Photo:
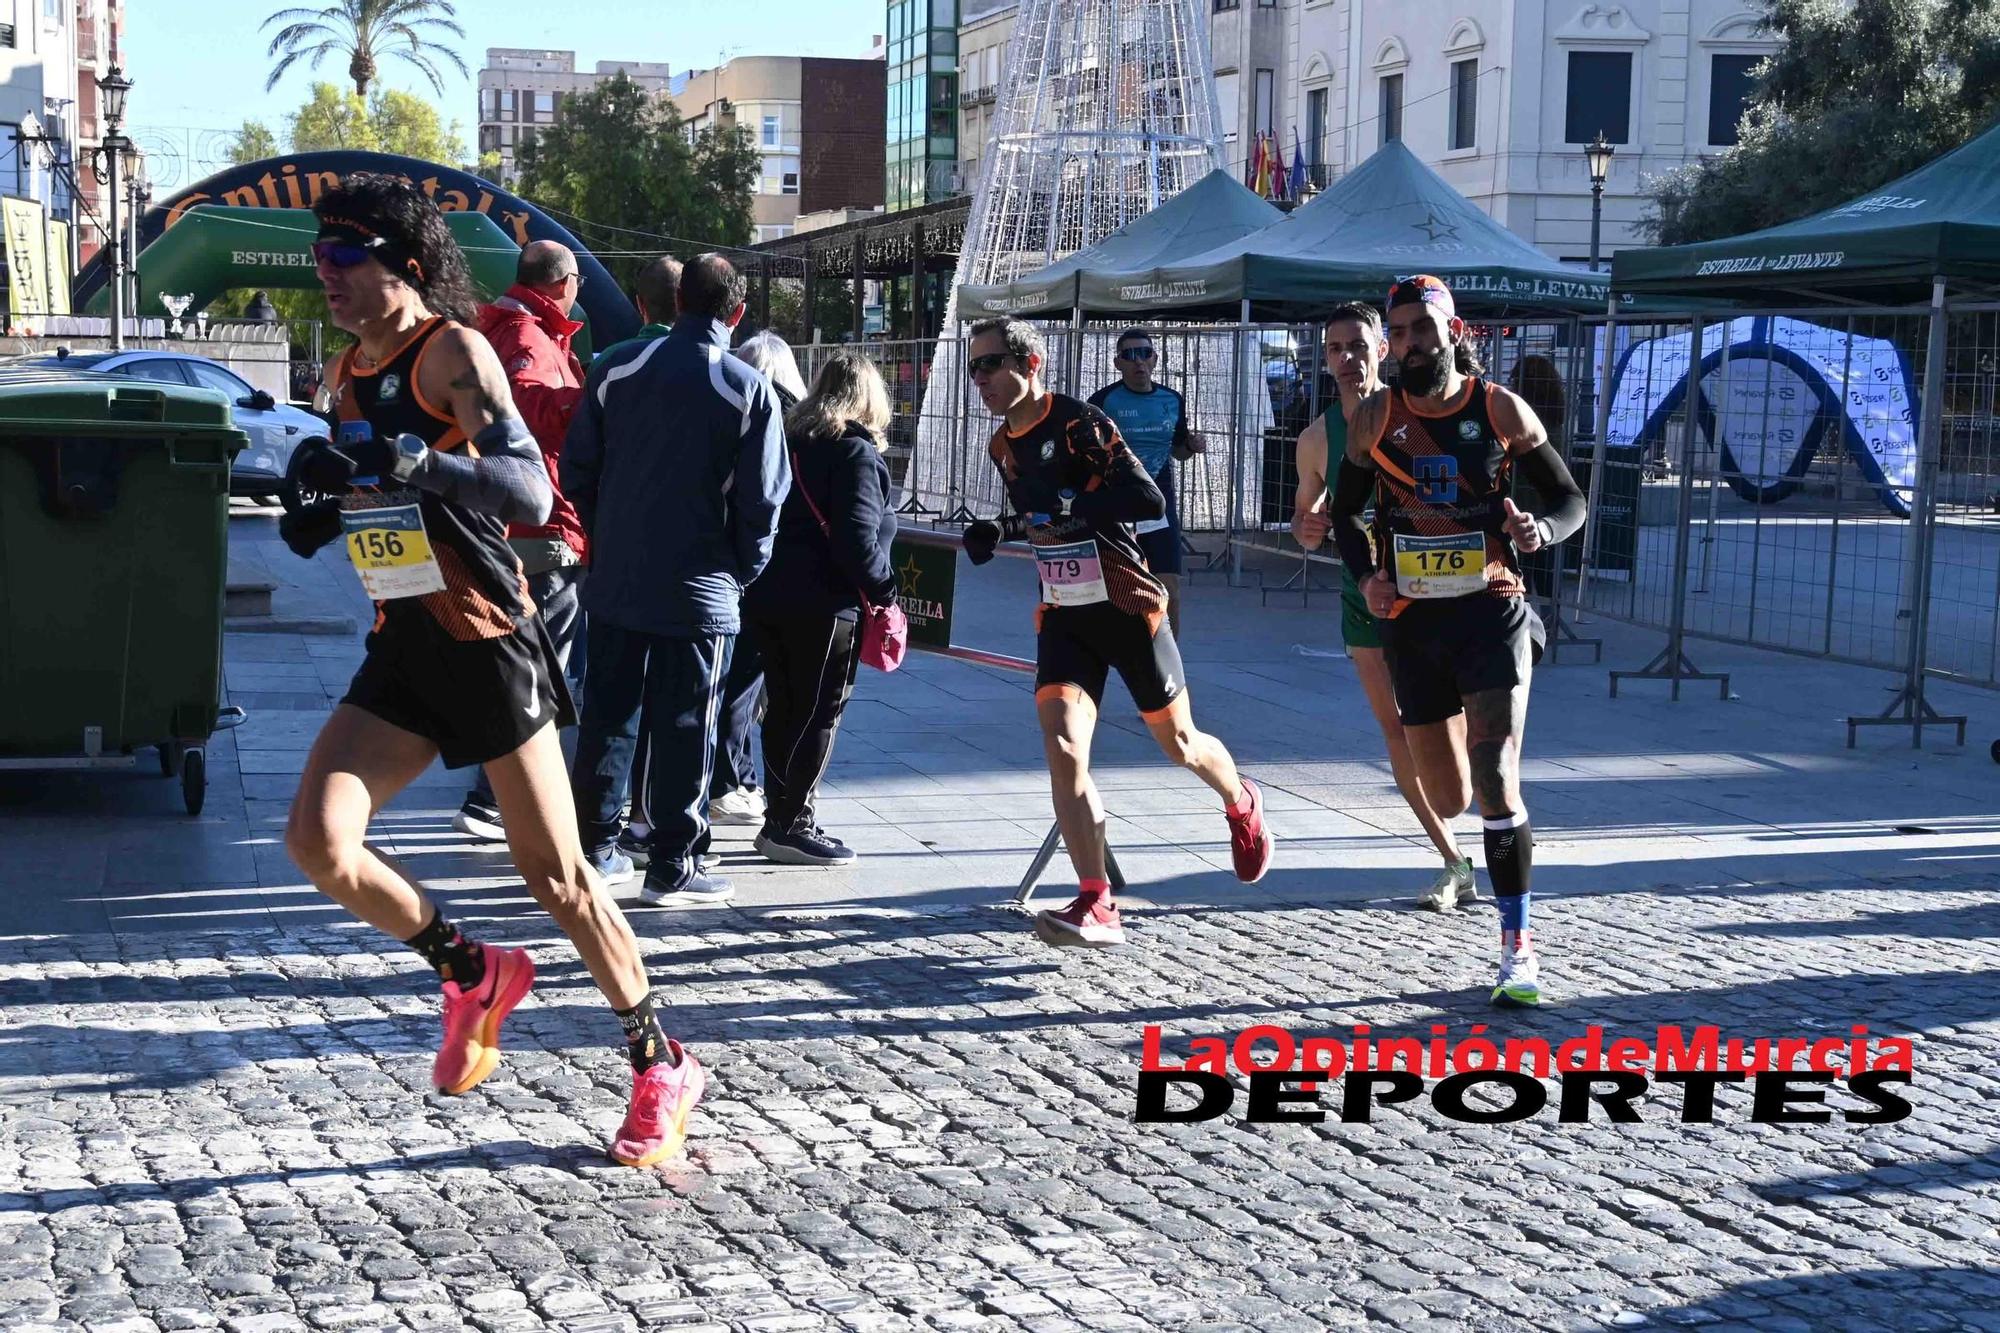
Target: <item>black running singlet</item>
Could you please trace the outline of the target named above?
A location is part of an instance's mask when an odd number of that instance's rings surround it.
[[[377,629],[393,626],[414,615],[426,615],[455,640],[468,641],[497,638],[514,632],[534,610],[519,561],[506,542],[506,524],[496,517],[472,512],[427,492],[413,490],[445,587],[443,591],[378,603]],[[368,369],[356,364],[358,347],[350,347],[336,364],[331,387],[337,416],[342,421],[368,421],[376,438],[392,440],[401,433],[412,433],[442,452],[477,454],[449,410],[426,401],[419,387],[419,369],[430,343],[452,322],[436,316],[417,329],[389,358]]]
[[[1514,457],[1509,444],[1491,422],[1492,382],[1476,377],[1469,380],[1459,405],[1441,415],[1420,411],[1400,389],[1390,390],[1390,407],[1382,434],[1369,453],[1377,471],[1376,546],[1392,575],[1398,577],[1398,613],[1407,603],[1408,572],[1399,565],[1394,536],[1436,539],[1476,533],[1484,535],[1484,593],[1509,597],[1521,596],[1523,587],[1517,555],[1505,532],[1503,502]]]

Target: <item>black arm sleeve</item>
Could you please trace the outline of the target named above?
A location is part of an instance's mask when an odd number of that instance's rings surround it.
[[[475,437],[478,458],[426,449],[408,478],[410,484],[476,513],[487,514],[507,522],[533,525],[546,524],[553,506],[554,491],[539,447],[517,416],[492,423]]]
[[[1544,442],[1517,461],[1522,478],[1535,488],[1549,508],[1534,517],[1548,522],[1551,532],[1550,544],[1562,543],[1583,527],[1587,512],[1587,501],[1568,469],[1560,453],[1549,443]]]
[[[1357,583],[1364,582],[1376,572],[1374,557],[1363,515],[1374,495],[1376,479],[1373,469],[1357,465],[1343,454],[1338,467],[1330,508],[1331,532],[1343,561]]]

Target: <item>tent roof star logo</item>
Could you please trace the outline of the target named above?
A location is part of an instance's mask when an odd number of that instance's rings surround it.
[[[1412,224],[1414,229],[1424,232],[1430,242],[1435,243],[1441,240],[1458,238],[1458,229],[1456,225],[1437,217],[1434,210],[1427,209],[1426,218],[1421,222]]]
[[[896,569],[901,596],[912,597],[916,595],[923,571],[913,552],[906,556],[905,562]]]

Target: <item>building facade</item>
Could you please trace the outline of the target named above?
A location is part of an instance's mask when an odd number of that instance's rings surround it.
[[[1557,259],[1588,260],[1592,190],[1582,148],[1600,131],[1617,149],[1604,194],[1602,253],[1646,242],[1639,225],[1649,210],[1645,181],[1733,144],[1753,67],[1776,48],[1776,40],[1758,31],[1760,8],[1749,0],[1540,0],[1454,0],[1432,7],[1363,0],[1295,0],[1281,131],[1289,159],[1294,125],[1307,156],[1330,179],[1359,164],[1387,138],[1395,137],[1492,216]]]
[[[592,71],[577,71],[574,51],[512,48],[487,48],[485,65],[478,72],[478,149],[481,156],[498,153],[500,182],[511,187],[517,176],[517,150],[543,127],[553,124],[561,97],[588,90],[621,72],[642,88],[656,92],[665,91],[670,79],[666,63],[600,60]]]
[[[1008,45],[1014,32],[1019,0],[965,0],[958,36],[959,178],[962,193],[972,193],[977,187],[995,127],[999,89]]]
[[[119,61],[125,0],[0,0],[0,136],[5,136],[5,148],[0,148],[0,191],[47,204],[52,219],[80,221],[72,230],[82,260],[88,260],[101,245],[102,235],[92,220],[107,217],[105,191],[88,166],[88,155],[100,142],[102,105],[98,82]],[[25,122],[38,125],[54,143],[40,150],[16,151],[11,139]],[[51,151],[59,151],[70,168],[60,172],[46,166]],[[68,180],[75,179],[81,196],[73,200]]]
[[[1399,139],[1475,203],[1557,259],[1588,261],[1591,191],[1582,148],[1600,129],[1617,148],[1604,196],[1602,254],[1645,241],[1638,226],[1649,210],[1645,180],[1732,144],[1754,65],[1776,48],[1775,40],[1757,31],[1760,9],[1752,0],[1447,0],[1209,0],[1211,57],[1228,169],[1245,177],[1259,132],[1275,133],[1287,164],[1300,153],[1318,189],[1355,167],[1390,137]],[[1018,4],[965,0],[959,34],[959,164],[965,190],[973,189],[991,134],[994,96]]]
[[[958,35],[960,20],[960,0],[889,0],[887,11],[887,104],[885,202],[891,211],[935,203],[965,192],[959,165]]]
[[[691,71],[674,79],[669,91],[691,133],[709,128],[746,130],[762,164],[752,188],[753,239],[758,243],[791,235],[801,213],[879,206],[882,200],[886,107],[884,65],[881,60],[757,56],[740,57],[714,69]]]

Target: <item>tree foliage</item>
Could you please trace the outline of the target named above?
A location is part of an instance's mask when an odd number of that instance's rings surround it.
[[[622,284],[629,286],[650,250],[670,249],[684,258],[707,248],[745,245],[751,238],[751,186],[760,169],[760,159],[746,130],[704,128],[691,135],[672,101],[651,95],[620,73],[589,91],[563,98],[555,122],[517,149],[518,190],[524,197],[559,214],[600,256]],[[660,237],[684,238],[670,245]]]
[[[302,60],[315,71],[327,56],[345,56],[356,96],[366,98],[379,75],[379,57],[394,57],[417,68],[441,96],[445,88],[437,64],[446,63],[464,77],[468,71],[462,57],[442,40],[445,36],[465,39],[451,0],[335,0],[322,8],[290,8],[271,15],[261,27],[280,25],[267,50],[267,57],[281,57],[267,78],[266,91],[271,91],[294,64]]]
[[[344,149],[388,152],[455,166],[470,156],[456,121],[445,126],[435,106],[409,93],[391,89],[378,91],[365,101],[331,83],[314,83],[308,101],[296,112],[286,115],[286,147],[292,152]],[[263,122],[245,121],[226,153],[232,163],[240,164],[274,156],[280,150],[276,135]]]
[[[277,155],[278,150],[277,139],[271,129],[260,121],[245,120],[228,149],[227,158],[233,164],[238,165],[261,160]]]
[[[1766,29],[1785,44],[1757,70],[1757,81],[1733,148],[1655,179],[1652,186],[1653,213],[1644,224],[1657,244],[1679,244],[1721,237],[1779,224],[1831,207],[1915,169],[1986,129],[2000,112],[2000,0],[1764,0]]]

